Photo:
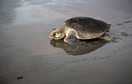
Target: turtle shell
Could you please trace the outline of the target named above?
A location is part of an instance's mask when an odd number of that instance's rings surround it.
[[[110,25],[103,21],[88,17],[76,17],[69,19],[65,21],[66,27],[72,29],[73,29],[77,32],[76,37],[79,39],[90,39],[97,38],[101,36],[107,31],[109,30],[110,26]]]

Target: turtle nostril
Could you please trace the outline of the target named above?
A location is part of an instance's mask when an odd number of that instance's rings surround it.
[[[53,35],[50,35],[50,38],[53,38]]]
[[[55,37],[53,35],[50,37]]]

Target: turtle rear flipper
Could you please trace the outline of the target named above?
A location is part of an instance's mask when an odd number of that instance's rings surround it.
[[[114,41],[114,39],[107,34],[105,34],[100,37],[98,38],[103,39],[107,41]]]
[[[108,30],[105,32],[109,32],[110,27],[111,29],[111,24],[108,24]]]

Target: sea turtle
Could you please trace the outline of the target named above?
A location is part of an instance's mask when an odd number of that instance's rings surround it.
[[[75,17],[71,18],[65,21],[64,24],[65,25],[63,25],[59,28],[58,29],[54,29],[49,36],[51,38],[56,40],[63,39],[65,40],[63,41],[71,44],[73,43],[77,43],[81,44],[84,43],[84,40],[99,38],[104,39],[108,41],[110,41],[112,38],[107,34],[104,33],[107,32],[108,32],[110,28],[110,24],[107,24],[106,22],[92,18],[88,17]]]

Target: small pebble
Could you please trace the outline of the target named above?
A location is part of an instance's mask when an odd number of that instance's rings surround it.
[[[23,79],[23,76],[19,76],[18,78],[17,76],[17,80]]]

